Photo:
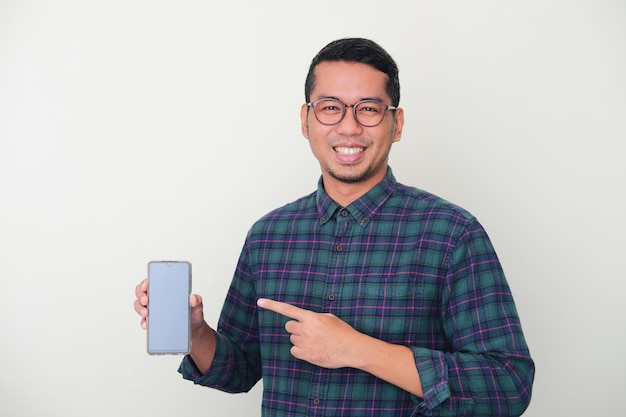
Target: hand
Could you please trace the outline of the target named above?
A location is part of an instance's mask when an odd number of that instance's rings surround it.
[[[143,329],[146,330],[148,326],[148,303],[149,301],[147,291],[148,293],[148,280],[144,279],[136,286],[135,291],[136,299],[134,302],[135,311],[141,316],[141,320],[140,324]],[[191,325],[192,333],[204,324],[203,307],[202,296],[195,294],[190,294],[191,320]]]
[[[360,342],[363,335],[334,315],[329,313],[318,313],[296,307],[289,304],[268,299],[258,299],[257,306],[281,314],[294,320],[288,321],[285,326],[286,331],[291,334],[290,339],[292,344],[291,353],[294,357],[325,368],[338,368],[352,366],[353,354],[353,348]]]
[[[213,331],[204,320],[203,307],[203,301],[201,296],[196,294],[190,294],[191,320],[191,332],[192,344],[190,354],[198,369],[202,374],[206,373],[210,367],[214,356],[216,343],[215,336]],[[148,290],[148,280],[144,279],[136,287],[135,291],[136,299],[134,302],[135,311],[141,316],[141,326],[145,331],[148,327],[148,311],[149,307]]]

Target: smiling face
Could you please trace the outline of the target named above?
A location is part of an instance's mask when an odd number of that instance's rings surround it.
[[[384,178],[387,169],[388,157],[392,144],[400,140],[404,119],[402,109],[387,111],[381,123],[373,127],[364,127],[355,120],[352,107],[346,108],[346,114],[340,123],[330,126],[322,124],[316,119],[313,109],[304,104],[301,110],[302,133],[309,141],[313,153],[320,164],[326,192],[339,203],[348,203],[365,193]],[[391,106],[391,100],[386,91],[387,75],[367,64],[341,61],[323,61],[315,69],[315,82],[311,95],[311,102],[323,98],[336,98],[349,105],[365,99],[375,99]]]

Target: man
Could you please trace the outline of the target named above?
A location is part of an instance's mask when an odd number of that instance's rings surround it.
[[[429,193],[397,183],[387,162],[391,146],[401,138],[405,113],[398,107],[400,95],[397,66],[387,52],[370,40],[355,38],[332,41],[313,59],[305,85],[306,104],[301,107],[301,129],[320,165],[322,174],[317,191],[264,216],[249,231],[215,332],[204,322],[201,296],[192,295],[192,349],[179,368],[184,378],[228,392],[248,392],[261,377],[264,385],[262,412],[264,416],[514,416],[522,415],[530,400],[534,369],[509,287],[487,234],[472,214]],[[135,307],[146,329],[147,282],[137,285]]]

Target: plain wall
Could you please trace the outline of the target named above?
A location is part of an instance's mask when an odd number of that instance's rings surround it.
[[[249,394],[231,395],[192,385],[176,373],[180,357],[148,357],[145,336],[132,306],[135,285],[145,276],[148,260],[183,259],[193,262],[194,291],[205,296],[207,322],[215,324],[246,233],[252,222],[268,211],[314,190],[320,170],[301,134],[298,120],[306,71],[313,55],[329,41],[345,36],[369,36],[388,50],[399,64],[406,123],[402,141],[393,146],[390,163],[398,180],[435,193],[473,212],[489,232],[506,271],[537,368],[533,400],[525,416],[619,416],[626,407],[626,303],[623,297],[626,205],[624,147],[626,136],[626,3],[622,1],[437,1],[427,2],[335,1],[61,1],[0,0],[0,414],[4,416],[88,416],[260,415],[260,383]]]

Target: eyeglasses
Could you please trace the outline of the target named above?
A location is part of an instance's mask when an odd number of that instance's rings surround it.
[[[387,105],[377,100],[369,99],[362,100],[350,105],[344,103],[338,99],[330,98],[323,98],[306,104],[308,107],[312,107],[316,118],[321,124],[329,126],[339,124],[343,119],[345,115],[347,107],[352,107],[355,120],[361,125],[367,127],[373,127],[378,125],[382,122],[387,110],[396,110],[398,107]]]

